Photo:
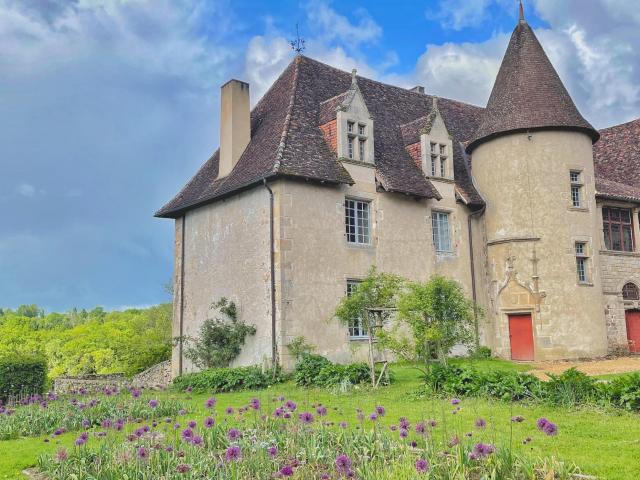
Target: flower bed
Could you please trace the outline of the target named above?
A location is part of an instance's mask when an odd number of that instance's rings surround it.
[[[524,452],[530,442],[553,442],[559,428],[547,419],[525,419],[519,415],[503,421],[512,423],[514,433],[508,445],[496,444],[490,423],[479,417],[471,426],[453,421],[465,404],[456,399],[451,401],[451,420],[443,422],[421,418],[401,418],[388,427],[379,422],[387,411],[382,405],[369,412],[359,410],[349,413],[327,405],[301,404],[283,397],[273,398],[266,402],[254,397],[248,405],[219,407],[214,397],[204,401],[204,415],[153,416],[148,423],[122,422],[109,418],[80,432],[72,449],[60,449],[53,455],[40,456],[38,467],[50,480],[77,478],[123,479],[196,478],[221,479],[270,479],[274,478],[321,479],[355,478],[366,479],[460,478],[569,479],[578,469],[551,458],[533,460]],[[162,399],[153,407],[156,412],[164,404]]]

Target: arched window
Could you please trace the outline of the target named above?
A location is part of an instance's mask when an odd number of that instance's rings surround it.
[[[624,285],[622,291],[624,300],[640,300],[640,293],[638,287],[633,283],[628,283]]]

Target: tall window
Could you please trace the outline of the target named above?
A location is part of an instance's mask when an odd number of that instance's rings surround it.
[[[577,269],[577,278],[579,283],[588,283],[589,281],[588,263],[587,246],[586,242],[576,242],[575,245],[576,265]]]
[[[349,135],[347,140],[348,142],[348,157],[349,159],[353,159],[354,157],[354,137],[350,136]]]
[[[370,245],[370,203],[365,201],[350,199],[345,199],[345,222],[347,242],[353,244],[366,245]]]
[[[359,158],[361,161],[365,161],[365,146],[366,140],[362,139],[359,139]]]
[[[447,147],[445,144],[441,144],[433,142],[430,142],[430,176],[435,177],[443,177],[443,178],[447,176]]]
[[[570,171],[571,196],[572,206],[575,207],[583,207],[582,193],[583,185],[581,178],[581,171]]]
[[[605,247],[609,250],[630,252],[634,250],[634,240],[633,233],[632,214],[630,209],[604,207],[602,210]]]
[[[625,300],[636,300],[634,301],[640,300],[640,292],[637,286],[633,283],[629,282],[624,285],[622,291],[624,301]]]
[[[348,327],[349,335],[351,339],[364,339],[368,338],[368,334],[365,327],[364,323],[361,317],[359,317],[354,321],[349,323]],[[356,280],[347,280],[347,291],[346,289],[347,296],[350,296],[354,291],[360,281]]]
[[[366,147],[368,138],[367,135],[367,125],[363,123],[358,123],[351,121],[347,121],[347,157],[352,160],[357,160],[363,162],[367,162],[367,149]]]
[[[433,242],[437,252],[451,252],[451,244],[449,220],[449,214],[447,213],[434,211],[432,214],[432,224]]]
[[[431,164],[430,171],[431,176],[436,176],[438,159],[437,150],[437,144],[432,142],[431,142],[430,146],[431,156]]]

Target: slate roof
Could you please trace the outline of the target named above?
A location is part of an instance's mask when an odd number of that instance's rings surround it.
[[[598,197],[637,202],[640,203],[640,118],[630,122],[600,130],[601,138],[594,146],[594,154],[596,193]]]
[[[522,16],[514,30],[500,68],[485,111],[479,126],[467,148],[469,153],[480,144],[501,135],[513,132],[553,128],[586,132],[596,142],[599,136],[598,132],[582,117],[530,26]]]
[[[159,217],[177,218],[187,210],[231,194],[261,182],[265,178],[288,176],[337,184],[353,184],[352,179],[325,142],[319,126],[335,116],[335,110],[344,100],[352,81],[352,75],[304,56],[297,56],[258,103],[251,113],[251,141],[231,173],[226,178],[218,179],[218,152],[214,153],[180,192],[155,214]],[[406,151],[401,126],[429,115],[432,109],[432,96],[385,84],[357,76],[358,85],[374,122],[376,178],[383,190],[427,198],[440,198],[440,194],[413,161]],[[470,207],[475,208],[485,204],[471,181],[469,160],[460,143],[470,140],[478,125],[483,108],[440,97],[438,107],[449,132],[454,139],[454,172],[457,190]]]

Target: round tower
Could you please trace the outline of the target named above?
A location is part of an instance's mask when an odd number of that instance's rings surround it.
[[[519,21],[513,32],[488,103],[478,128],[466,151],[472,155],[473,175],[477,186],[486,201],[484,219],[486,262],[486,318],[490,325],[486,340],[498,355],[519,360],[538,360],[600,356],[606,354],[607,345],[598,256],[600,238],[596,207],[592,145],[600,135],[581,115],[524,16],[521,8]]]

